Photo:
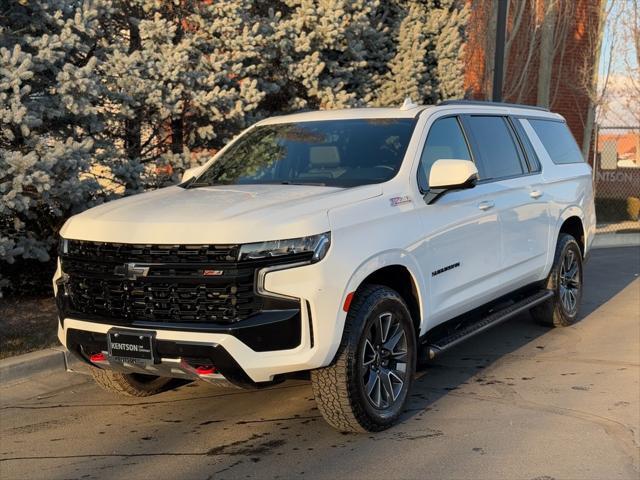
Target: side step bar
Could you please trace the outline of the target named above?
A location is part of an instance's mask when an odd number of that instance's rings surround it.
[[[427,355],[430,360],[471,337],[505,321],[516,315],[550,299],[555,293],[550,290],[542,290],[532,295],[517,302],[501,310],[494,312],[472,324],[467,326],[456,332],[427,345]]]

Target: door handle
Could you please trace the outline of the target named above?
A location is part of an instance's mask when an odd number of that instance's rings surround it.
[[[539,190],[534,190],[530,191],[530,197],[536,199],[540,198],[543,194],[543,192]]]
[[[478,207],[479,209],[485,211],[490,209],[494,207],[495,206],[494,202],[490,201],[484,201],[480,203],[479,202]]]

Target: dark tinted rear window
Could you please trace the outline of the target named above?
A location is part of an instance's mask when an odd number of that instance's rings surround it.
[[[474,148],[477,152],[479,159],[479,168],[480,178],[484,180],[516,176],[524,173],[523,161],[510,128],[502,116],[469,116],[465,124],[472,136]]]
[[[517,133],[518,138],[520,139],[522,146],[525,152],[526,156],[531,172],[537,172],[541,171],[541,167],[538,156],[525,130],[520,120],[515,119],[512,123]]]
[[[536,119],[530,119],[529,121],[553,162],[557,164],[564,164],[585,162],[579,149],[573,136],[564,122]]]

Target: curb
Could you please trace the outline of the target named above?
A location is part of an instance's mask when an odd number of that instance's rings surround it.
[[[640,247],[640,233],[607,233],[603,234],[596,234],[592,244],[592,248],[604,248],[627,247]]]
[[[0,382],[2,385],[24,379],[33,375],[58,371],[78,371],[82,366],[81,362],[71,357],[68,358],[64,349],[61,347],[37,351],[0,360]]]

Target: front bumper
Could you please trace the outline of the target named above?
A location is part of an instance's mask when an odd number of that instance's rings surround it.
[[[121,330],[150,331],[155,333],[156,357],[161,360],[144,373],[181,378],[186,378],[184,365],[213,365],[218,373],[231,382],[245,386],[256,383],[272,381],[276,375],[307,369],[307,353],[311,348],[312,340],[308,314],[303,311],[294,315],[282,317],[278,322],[258,317],[253,325],[244,325],[240,328],[227,327],[227,332],[211,332],[149,328],[133,328],[72,318],[65,318],[59,322],[58,338],[68,350],[90,364],[90,356],[97,353],[107,354],[107,332],[113,328]],[[107,356],[107,362],[93,363],[103,368],[119,369],[119,364],[109,362]],[[294,348],[280,349],[294,342]],[[133,367],[129,365],[128,370],[134,371]]]
[[[174,345],[172,352],[158,356],[170,363],[189,356],[189,352],[179,352],[180,347],[197,345],[210,349],[208,353],[224,351],[238,367],[229,374],[229,369],[215,365],[216,357],[213,363],[223,375],[237,377],[236,373],[241,372],[240,377],[255,383],[268,382],[280,375],[323,367],[331,363],[340,342],[345,314],[340,307],[345,295],[343,287],[346,282],[336,276],[336,267],[325,259],[321,262],[267,273],[264,281],[265,291],[300,299],[299,307],[291,317],[290,310],[269,312],[270,319],[259,315],[255,320],[248,319],[240,323],[242,327],[231,326],[220,329],[190,328],[186,325],[154,325],[135,322],[135,325],[120,325],[116,322],[98,321],[71,313],[61,315],[58,333],[59,341],[72,352],[87,361],[90,354],[106,350],[106,335],[110,328],[155,331],[157,343],[167,342]],[[87,332],[102,340],[102,345],[93,345],[94,352],[88,348],[83,351],[77,348],[83,344],[73,339],[74,331]],[[63,293],[58,288],[57,280],[63,275],[59,267],[53,282],[57,297]],[[283,321],[272,321],[276,316]]]
[[[297,309],[275,310],[261,312],[244,321],[231,324],[164,323],[159,323],[140,321],[127,322],[109,321],[99,318],[93,319],[88,315],[76,317],[72,314],[70,316],[85,323],[97,323],[119,328],[155,331],[163,330],[188,332],[196,334],[207,333],[223,334],[237,338],[252,350],[258,352],[262,352],[293,349],[300,345],[302,334],[302,324],[301,311]],[[62,318],[60,322],[64,328],[70,318]],[[62,313],[65,309],[58,309]]]
[[[154,363],[145,364],[123,363],[114,360],[108,356],[107,334],[83,330],[68,329],[66,333],[66,344],[69,352],[85,362],[98,367],[128,373],[136,373],[193,380],[199,379],[210,383],[226,386],[230,383],[242,387],[251,387],[256,385],[222,346],[214,345],[199,344],[164,340],[158,341],[154,344]]]

